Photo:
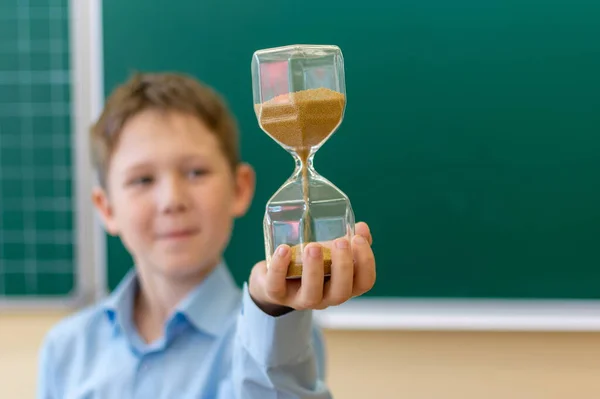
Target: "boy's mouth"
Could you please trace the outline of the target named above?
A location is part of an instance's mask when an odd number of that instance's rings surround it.
[[[198,234],[199,230],[198,228],[190,228],[186,229],[178,229],[170,230],[157,234],[157,238],[160,240],[170,240],[187,238],[192,236]]]

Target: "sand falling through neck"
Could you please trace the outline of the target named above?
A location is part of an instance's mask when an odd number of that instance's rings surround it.
[[[309,182],[307,162],[311,149],[324,141],[328,136],[332,134],[341,122],[345,105],[345,95],[336,91],[324,88],[299,91],[280,95],[255,107],[261,108],[259,114],[259,122],[263,130],[276,140],[296,152],[302,161],[302,190],[304,205],[303,222],[301,228],[304,245],[311,241],[311,230],[312,222],[308,204],[309,198]],[[292,258],[291,266],[288,271],[288,276],[297,277],[301,272],[301,260],[300,255]],[[331,265],[331,256],[327,249],[324,249],[326,275]],[[299,255],[299,251],[295,247],[293,253]]]

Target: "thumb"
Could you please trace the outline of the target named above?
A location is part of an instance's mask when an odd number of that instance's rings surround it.
[[[267,271],[266,261],[257,262],[253,267],[250,274],[249,283],[248,289],[251,297],[256,301],[262,302],[267,300],[265,295],[265,291]]]
[[[287,271],[291,256],[291,250],[289,246],[285,245],[281,245],[272,256],[268,270],[266,261],[261,261],[254,266],[251,274],[249,290],[255,300],[264,303],[278,304],[282,305],[287,302],[288,289],[287,284]]]

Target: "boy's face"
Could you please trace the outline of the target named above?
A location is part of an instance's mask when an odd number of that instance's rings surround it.
[[[117,147],[113,153],[107,178],[107,191],[97,189],[94,193],[94,201],[110,234],[119,235],[135,260],[137,267],[173,278],[180,279],[204,274],[217,264],[229,240],[234,218],[243,215],[250,204],[254,188],[254,174],[249,165],[242,165],[233,173],[215,135],[196,117],[180,113],[163,113],[156,111],[145,111],[130,119],[123,128]]]

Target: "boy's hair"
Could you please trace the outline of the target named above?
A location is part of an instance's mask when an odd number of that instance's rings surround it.
[[[149,110],[180,112],[195,116],[207,126],[215,135],[232,169],[235,170],[239,162],[238,135],[237,124],[222,97],[214,90],[188,75],[173,73],[136,73],[126,82],[115,89],[108,99],[101,115],[91,129],[91,156],[101,186],[106,188],[110,160],[119,140],[123,128],[130,119],[141,112]]]

